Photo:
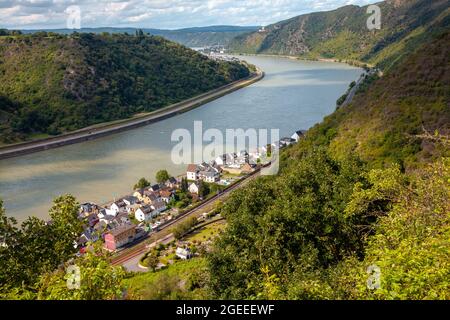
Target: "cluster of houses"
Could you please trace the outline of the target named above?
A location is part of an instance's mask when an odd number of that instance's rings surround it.
[[[225,172],[236,175],[243,175],[248,174],[254,171],[264,155],[265,155],[269,152],[269,148],[274,149],[281,149],[297,142],[305,136],[305,130],[298,130],[290,137],[284,137],[270,145],[261,147],[260,149],[250,153],[245,150],[243,150],[238,153],[226,153],[209,162],[210,163],[192,164],[188,165],[186,172],[187,179],[190,181],[194,181],[189,187],[189,191],[192,193],[198,193],[198,181],[203,181],[209,183],[219,183],[226,184],[226,180],[221,180],[222,173]]]
[[[134,195],[129,195],[115,201],[104,207],[98,205],[93,203],[85,203],[81,205],[79,214],[81,218],[87,221],[84,231],[78,241],[79,247],[83,249],[88,242],[95,242],[101,239],[104,243],[105,248],[112,251],[124,246],[145,235],[147,231],[140,223],[139,227],[130,220],[131,215],[139,222],[148,222],[162,213],[167,210],[167,205],[175,196],[176,189],[180,186],[180,181],[172,177],[164,183],[160,184],[156,184],[146,188],[135,190]],[[158,222],[151,226],[153,230],[159,226]]]
[[[87,222],[85,228],[77,243],[82,253],[88,242],[104,241],[105,248],[112,251],[124,246],[144,236],[148,231],[144,227],[147,223],[168,209],[168,205],[175,197],[176,190],[181,188],[181,180],[172,177],[165,182],[137,190],[132,194],[115,201],[103,207],[93,203],[81,203],[79,217]],[[188,191],[194,196],[199,194],[200,182],[226,184],[226,180],[221,179],[221,175],[225,172],[233,174],[248,174],[255,170],[262,154],[268,151],[268,147],[263,147],[260,152],[249,153],[244,150],[238,153],[226,153],[207,163],[188,165],[186,173],[187,180],[192,181],[188,186]],[[272,144],[272,148],[283,148],[297,142],[304,137],[305,131],[297,131],[290,137],[283,138]],[[161,222],[157,222],[150,227],[155,230],[160,226]],[[133,217],[141,224],[135,225],[129,218]]]

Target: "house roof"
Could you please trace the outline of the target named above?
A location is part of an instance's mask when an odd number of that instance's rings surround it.
[[[201,171],[200,174],[201,175],[208,177],[215,177],[217,174],[217,172],[213,171]]]
[[[193,164],[189,164],[187,168],[187,172],[194,172],[198,171],[197,165]]]
[[[119,207],[124,207],[127,205],[122,201],[124,200],[120,200],[113,203],[114,204],[115,204]]]
[[[121,234],[129,231],[133,229],[135,229],[135,225],[131,224],[123,224],[108,232],[114,236],[117,236]]]
[[[90,203],[84,203],[80,205],[80,209],[84,212],[90,212],[92,209],[92,204]]]
[[[166,198],[171,197],[172,194],[173,193],[167,190],[163,190],[159,192],[161,193],[160,194],[161,196]]]
[[[174,184],[178,183],[177,182],[177,181],[174,177],[170,177],[167,182]]]
[[[151,200],[151,201],[155,201],[156,200],[159,198],[159,194],[156,193],[152,191],[146,191],[145,194],[145,196]]]
[[[156,209],[158,209],[162,208],[166,206],[164,202],[163,201],[159,201],[152,204],[152,206]]]
[[[130,202],[136,202],[138,199],[136,197],[129,195],[127,196],[126,196],[122,199],[125,200],[126,200]]]
[[[151,188],[153,191],[156,191],[160,189],[160,185],[158,184],[154,184],[156,185],[152,185]]]
[[[153,210],[150,205],[145,205],[147,206],[143,206],[139,208],[144,214],[148,214],[152,212]]]

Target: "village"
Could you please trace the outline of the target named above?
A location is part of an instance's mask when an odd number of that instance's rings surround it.
[[[79,249],[79,255],[83,254],[91,243],[102,242],[103,247],[110,252],[116,252],[132,246],[153,233],[159,231],[176,218],[183,215],[213,196],[221,193],[238,181],[242,180],[261,166],[270,162],[267,154],[276,149],[282,149],[299,141],[304,135],[306,131],[298,130],[290,137],[283,138],[271,144],[251,152],[243,150],[238,153],[226,153],[206,163],[194,164],[189,164],[186,169],[186,173],[178,177],[170,176],[165,169],[157,173],[157,183],[151,184],[144,177],[136,184],[132,193],[102,205],[89,202],[80,205],[79,218],[86,222],[83,232],[76,243]],[[173,250],[178,259],[187,259],[194,255],[189,250],[189,243],[178,242]]]

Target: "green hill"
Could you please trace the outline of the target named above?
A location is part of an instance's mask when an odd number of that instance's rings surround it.
[[[381,10],[381,30],[368,30],[366,22],[370,15],[367,11],[367,6],[363,7],[351,5],[327,12],[320,12],[302,15],[267,26],[265,32],[258,32],[248,33],[237,37],[230,43],[230,47],[234,52],[275,54],[298,56],[303,58],[316,59],[321,58],[363,61],[374,64],[379,64],[383,69],[389,67],[395,60],[419,45],[425,41],[430,33],[438,33],[449,26],[450,18],[450,1],[446,0],[429,1],[425,0],[394,0],[377,3]]]
[[[177,42],[188,47],[201,47],[219,45],[227,45],[235,37],[244,33],[258,30],[258,27],[224,26],[210,26],[208,27],[197,27],[172,30],[160,29],[142,29],[142,31],[149,34],[163,37],[171,41]],[[139,29],[133,28],[103,27],[105,28],[82,28],[77,32],[82,33],[123,33],[134,34]],[[63,34],[70,34],[74,31],[70,29],[43,29],[41,30],[22,30],[23,33],[27,34],[41,31],[58,33]]]
[[[218,87],[249,75],[249,70],[244,66],[237,63],[213,61],[192,50],[159,37],[142,35],[134,36],[120,34],[106,35],[84,34],[61,35],[43,32],[30,35],[10,35],[0,36],[0,128],[2,141],[9,142],[24,139],[34,134],[56,134],[77,129],[101,122],[130,117],[134,114],[154,110]]]

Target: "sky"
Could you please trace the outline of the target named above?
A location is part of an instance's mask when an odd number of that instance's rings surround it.
[[[0,0],[0,28],[17,29],[36,29],[43,28],[47,29],[72,27],[127,27],[173,29],[217,25],[229,25],[252,26],[268,25],[285,19],[310,12],[332,10],[348,4],[363,5],[379,1],[369,0],[125,0],[20,0]],[[76,19],[78,11],[80,19]]]

